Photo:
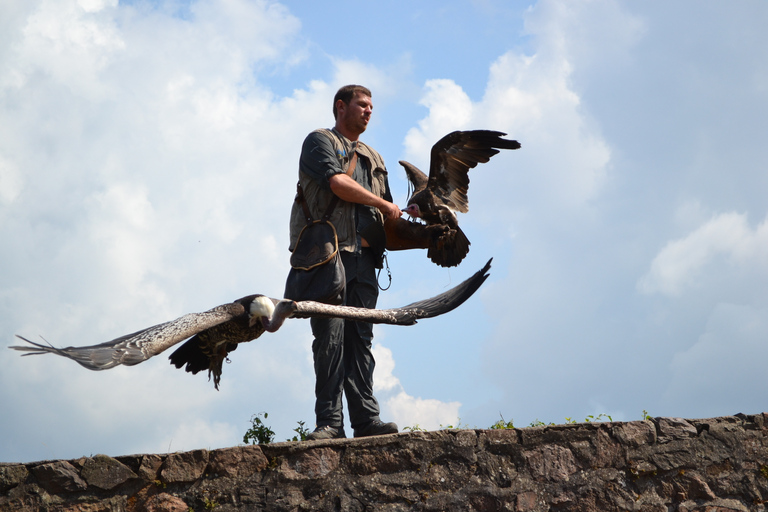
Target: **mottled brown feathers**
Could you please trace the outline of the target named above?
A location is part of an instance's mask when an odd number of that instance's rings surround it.
[[[193,313],[98,345],[60,348],[33,342],[23,337],[16,335],[30,345],[8,347],[28,355],[51,353],[71,359],[91,370],[104,370],[119,365],[136,365],[185,340],[188,340],[170,355],[171,364],[194,374],[207,369],[218,390],[223,362],[239,344],[258,338],[265,330],[276,331],[287,318],[333,317],[379,323],[410,325],[422,318],[429,318],[443,314],[461,305],[479,288],[488,276],[490,260],[481,270],[459,285],[435,297],[398,308],[381,310],[327,305],[308,301],[296,302],[285,299],[264,299],[263,295],[251,295],[201,313]],[[269,319],[266,315],[264,308],[269,310]]]
[[[467,213],[469,209],[468,198],[469,177],[468,171],[479,163],[486,163],[502,149],[517,149],[521,147],[519,142],[502,138],[506,133],[487,130],[453,131],[442,138],[432,147],[431,154],[429,176],[425,174],[412,164],[405,161],[400,161],[413,188],[413,192],[408,201],[408,205],[418,205],[419,215],[428,225],[444,225],[452,229],[441,238],[439,247],[431,247],[427,254],[431,261],[443,267],[457,266],[469,251],[470,242],[458,226],[458,220],[453,212]]]

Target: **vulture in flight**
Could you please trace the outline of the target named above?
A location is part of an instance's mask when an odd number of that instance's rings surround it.
[[[468,253],[470,242],[459,227],[455,211],[464,213],[468,212],[468,199],[467,194],[469,183],[468,171],[479,163],[485,163],[501,149],[517,149],[521,147],[519,141],[501,138],[507,134],[502,132],[486,130],[474,130],[470,131],[455,131],[443,137],[431,149],[429,176],[407,161],[400,161],[414,190],[404,211],[412,217],[423,219],[428,226],[442,226],[444,231],[437,244],[428,248],[428,257],[439,266],[449,267],[458,265]]]
[[[174,320],[153,326],[98,345],[60,348],[33,342],[19,335],[15,335],[30,345],[8,347],[23,352],[23,356],[53,353],[73,360],[89,370],[105,370],[120,365],[132,366],[142,362],[185,340],[169,357],[171,364],[194,374],[207,369],[209,378],[213,377],[214,385],[218,390],[224,360],[240,343],[254,340],[265,332],[276,332],[287,318],[336,317],[350,320],[399,325],[414,325],[418,319],[435,317],[451,311],[467,300],[487,280],[491,259],[483,268],[459,285],[437,296],[402,307],[382,310],[330,305],[311,301],[278,300],[261,295],[250,295],[201,313],[191,313]]]

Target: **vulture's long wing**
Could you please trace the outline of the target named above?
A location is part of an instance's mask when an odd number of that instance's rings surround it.
[[[428,176],[415,166],[407,161],[402,160],[398,162],[404,167],[407,177],[410,182],[414,190],[408,195],[411,196],[421,191],[427,186],[428,180]]]
[[[455,131],[445,136],[434,145],[431,152],[429,179],[428,187],[452,209],[464,213],[468,212],[468,205],[467,192],[469,183],[468,170],[475,167],[479,163],[485,163],[501,149],[517,149],[521,147],[519,142],[501,138],[507,134],[502,132],[486,130],[474,130],[472,131]]]
[[[72,359],[84,367],[93,370],[104,370],[120,365],[136,365],[190,337],[197,335],[212,341],[215,349],[219,343],[234,344],[251,340],[264,331],[260,325],[255,328],[231,325],[241,321],[248,323],[245,304],[250,304],[255,295],[246,297],[235,302],[219,306],[203,313],[195,313],[93,346],[58,348],[33,342],[17,335],[32,346],[12,346],[8,348],[25,352],[24,356],[51,353]],[[307,301],[296,302],[286,299],[281,300],[269,299],[276,306],[268,323],[270,332],[277,330],[286,318],[334,317],[378,323],[412,325],[419,319],[437,316],[450,311],[465,302],[482,284],[488,276],[491,259],[483,268],[461,284],[433,298],[417,302],[401,308],[381,310],[329,305]],[[226,346],[222,357],[234,348]],[[205,363],[210,363],[208,354]],[[220,366],[220,359],[215,363]]]
[[[492,260],[491,258],[481,270],[457,286],[441,294],[426,300],[419,301],[403,307],[383,310],[335,306],[308,301],[294,303],[295,307],[291,316],[295,318],[322,317],[335,317],[374,323],[382,323],[400,325],[412,325],[422,318],[431,318],[449,312],[464,303],[483,283],[487,279]]]
[[[21,336],[15,335],[33,346],[10,346],[9,348],[25,352],[24,356],[52,353],[72,359],[89,370],[105,370],[120,365],[133,365],[138,364],[162,352],[168,348],[200,332],[227,321],[244,312],[244,306],[238,303],[231,303],[215,307],[205,312],[187,314],[175,320],[156,325],[100,344],[91,346],[58,348],[33,342]]]

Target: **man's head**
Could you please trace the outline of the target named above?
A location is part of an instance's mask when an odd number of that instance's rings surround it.
[[[347,85],[340,88],[335,95],[333,102],[333,110],[334,118],[338,119],[338,110],[337,106],[339,99],[346,105],[348,105],[357,92],[371,98],[372,96],[371,91],[366,87],[359,85]]]
[[[356,85],[350,85],[340,88],[334,98],[333,110],[336,121],[335,127],[338,131],[351,140],[357,140],[358,136],[364,132],[370,119],[373,107],[372,103],[370,90],[362,86]]]

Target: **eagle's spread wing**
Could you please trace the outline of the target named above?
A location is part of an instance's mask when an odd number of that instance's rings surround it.
[[[475,167],[479,163],[485,163],[501,149],[520,149],[520,143],[514,140],[502,139],[506,134],[502,132],[487,130],[474,130],[472,131],[455,131],[445,136],[434,145],[431,151],[429,182],[427,186],[451,209],[464,213],[468,212],[468,203],[467,192],[469,184],[468,170]]]
[[[219,306],[205,312],[187,314],[175,320],[160,324],[93,346],[59,348],[33,342],[19,335],[15,335],[33,346],[10,346],[9,348],[24,352],[23,356],[51,353],[72,359],[89,370],[105,370],[120,365],[130,366],[138,364],[162,352],[168,348],[200,332],[232,319],[244,313],[244,307],[238,302]]]
[[[291,316],[295,318],[324,317],[334,317],[373,323],[380,323],[400,325],[414,325],[418,319],[435,317],[451,311],[467,300],[483,283],[487,279],[492,260],[491,258],[484,267],[459,285],[441,294],[431,298],[413,303],[403,307],[381,310],[329,305],[310,301],[297,302]]]
[[[275,332],[287,318],[332,317],[386,324],[411,325],[421,318],[431,318],[448,312],[465,302],[482,284],[488,276],[491,260],[481,270],[459,285],[435,297],[400,308],[381,310],[329,305],[308,301],[295,302],[287,299],[277,300],[258,295],[251,295],[201,313],[193,313],[98,345],[60,348],[36,343],[17,335],[30,345],[8,347],[23,352],[23,356],[51,353],[66,357],[91,370],[104,370],[120,365],[133,365],[138,364],[191,337],[170,356],[171,363],[192,373],[207,369],[218,389],[223,359],[241,343],[257,339],[264,331]]]
[[[412,195],[421,191],[426,187],[429,179],[427,175],[415,166],[407,161],[402,160],[398,162],[404,167],[407,177],[413,189],[409,195]]]

